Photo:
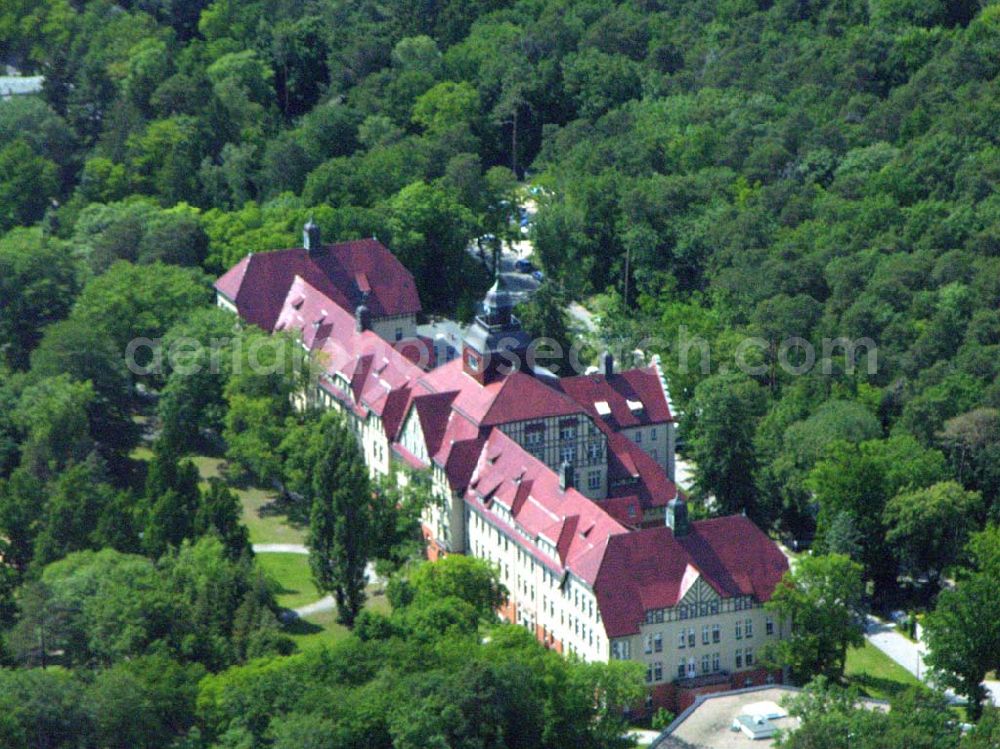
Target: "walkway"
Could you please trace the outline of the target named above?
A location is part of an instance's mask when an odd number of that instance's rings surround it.
[[[866,624],[866,637],[870,643],[921,681],[929,682],[929,673],[924,658],[927,648],[923,642],[915,642],[902,635],[889,623],[868,614]],[[1000,681],[986,681],[984,684],[994,705],[1000,706]],[[954,693],[948,689],[945,694],[951,699],[955,699]]]
[[[297,618],[305,617],[315,614],[330,611],[336,608],[336,602],[332,595],[327,595],[317,601],[299,608],[288,610],[288,615]],[[284,553],[308,555],[309,551],[306,545],[281,543],[262,543],[252,545],[253,553]],[[365,574],[369,583],[376,583],[380,580],[375,572],[373,564],[369,562],[366,566]]]

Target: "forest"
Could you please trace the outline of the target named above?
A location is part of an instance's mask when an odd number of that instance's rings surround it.
[[[529,185],[539,208],[529,234],[547,281],[523,313],[534,333],[566,340],[575,333],[564,307],[578,301],[597,316],[591,347],[660,354],[694,475],[694,514],[746,513],[778,539],[849,557],[861,568],[868,604],[925,613],[929,640],[956,690],[978,701],[980,680],[1000,665],[1000,621],[1000,535],[1000,19],[995,0],[458,0],[10,0],[0,5],[0,63],[45,78],[41,94],[0,100],[0,623],[3,627],[0,744],[13,747],[348,747],[497,746],[609,746],[620,724],[584,697],[597,683],[617,700],[629,695],[628,676],[558,662],[507,630],[481,644],[482,608],[460,584],[442,611],[417,594],[399,594],[382,620],[361,610],[352,639],[332,655],[300,651],[284,634],[274,593],[254,559],[230,483],[200,480],[188,456],[214,450],[230,461],[235,481],[288,485],[327,510],[312,513],[317,524],[339,517],[324,478],[308,464],[310,425],[337,434],[338,426],[289,408],[295,379],[283,371],[264,378],[230,370],[189,376],[172,367],[140,374],[125,367],[123,353],[134,338],[247,340],[258,336],[212,308],[211,280],[246,254],[296,245],[302,224],[313,216],[328,240],[378,236],[414,273],[426,310],[468,319],[489,278],[465,250],[476,237],[519,237],[509,215]],[[368,556],[408,569],[414,521],[357,476],[373,499],[366,518]],[[856,367],[798,368],[793,338],[821,350],[827,340],[872,341]],[[142,709],[159,728],[140,738],[114,722]],[[360,572],[328,569],[329,589],[355,596]],[[394,718],[393,706],[425,716],[412,726]],[[593,718],[588,736],[566,734],[584,714]],[[455,703],[466,720],[459,729],[441,717]],[[825,708],[840,719],[851,710],[829,695]],[[319,703],[345,705],[338,715],[322,714]]]

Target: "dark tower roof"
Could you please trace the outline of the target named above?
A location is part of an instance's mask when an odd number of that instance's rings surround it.
[[[531,371],[524,360],[531,338],[528,332],[523,330],[519,321],[513,314],[514,300],[502,276],[498,274],[493,285],[486,293],[479,313],[468,330],[464,339],[466,371],[485,384],[506,372],[499,369],[499,365],[509,365],[514,369]],[[469,352],[475,352],[471,360]]]

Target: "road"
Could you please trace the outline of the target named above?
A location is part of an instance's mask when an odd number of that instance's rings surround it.
[[[868,614],[866,624],[866,639],[874,646],[921,681],[929,683],[928,670],[923,657],[927,647],[921,642],[914,642],[903,636],[889,623]],[[1000,706],[1000,681],[986,681],[984,684],[994,705]],[[951,700],[956,698],[950,690],[945,693]]]

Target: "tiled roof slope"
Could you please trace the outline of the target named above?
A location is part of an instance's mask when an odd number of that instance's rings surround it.
[[[646,610],[675,606],[683,595],[682,582],[690,567],[723,597],[751,595],[760,600],[768,600],[788,567],[787,559],[773,542],[745,516],[730,516],[693,522],[688,536],[676,537],[668,527],[646,529],[611,538],[594,588],[608,636],[617,637],[638,633]]]
[[[370,290],[366,303],[374,317],[419,313],[421,306],[413,277],[392,253],[374,238],[325,245],[318,254],[312,255],[302,247],[248,255],[216,282],[215,288],[235,304],[240,316],[268,331],[273,329],[283,302],[294,278],[299,276],[343,309],[353,311],[361,301],[363,290]]]
[[[654,365],[615,373],[610,376],[596,373],[558,379],[558,387],[588,411],[594,418],[606,421],[617,429],[669,422],[673,420],[661,382],[660,375]],[[596,405],[602,402],[607,404],[608,414],[601,414]],[[629,401],[643,404],[641,409],[630,408]]]
[[[465,499],[478,510],[489,512],[492,522],[509,527],[514,538],[527,536],[537,541],[529,549],[543,564],[561,573],[565,568],[592,585],[597,577],[608,540],[615,535],[628,533],[627,529],[574,488],[560,489],[557,475],[500,430],[493,429],[482,448]],[[543,552],[537,543],[539,534],[557,547],[557,559]],[[499,502],[510,511],[514,522],[522,533],[518,534],[509,522],[495,512],[495,504]]]

